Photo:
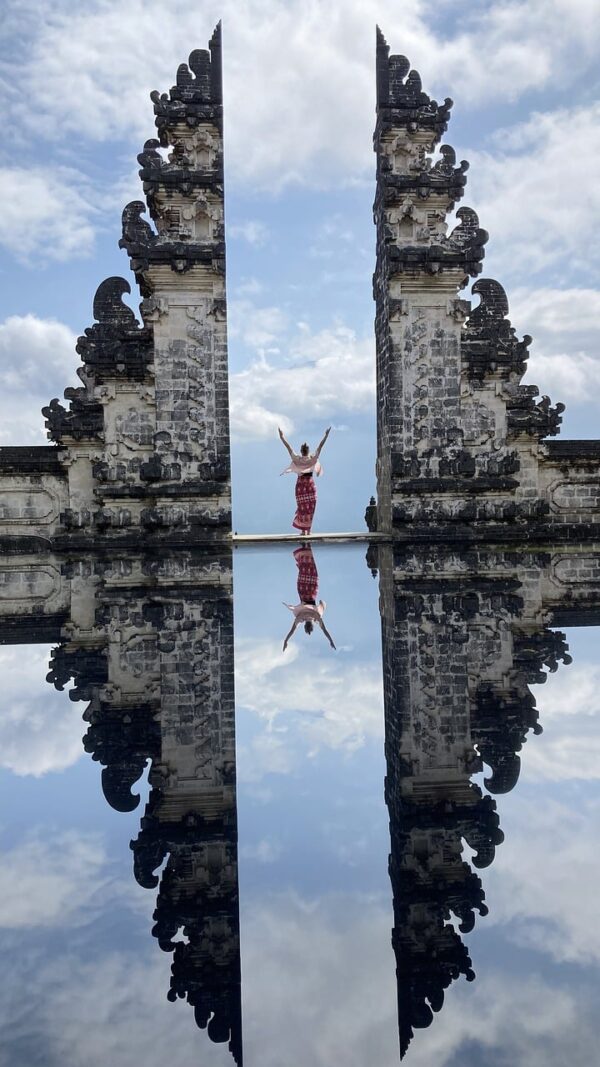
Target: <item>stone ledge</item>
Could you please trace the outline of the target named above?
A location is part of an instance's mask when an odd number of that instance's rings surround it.
[[[6,446],[0,447],[0,473],[48,473],[57,475],[67,478],[66,470],[62,463],[62,459],[66,456],[66,450],[50,445],[46,446]]]
[[[0,621],[0,645],[15,644],[33,644],[54,643],[59,641],[61,636],[61,630],[68,620],[67,612],[53,615],[32,617],[31,615],[5,616]]]
[[[576,439],[572,440],[557,440],[542,442],[548,451],[548,457],[551,459],[587,459],[600,461],[600,440]]]

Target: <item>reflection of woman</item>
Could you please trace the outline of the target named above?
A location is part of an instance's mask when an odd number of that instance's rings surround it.
[[[318,593],[318,574],[311,547],[298,547],[293,553],[298,569],[297,591],[300,603],[296,605],[284,604],[294,613],[294,622],[284,641],[283,650],[287,648],[288,643],[300,623],[304,623],[304,630],[309,636],[312,632],[315,624],[319,626],[329,641],[331,647],[335,649],[334,643],[323,622],[323,615],[327,604],[322,600],[316,601]]]
[[[282,473],[294,473],[298,475],[295,492],[297,508],[292,524],[297,529],[304,535],[308,535],[311,529],[316,505],[316,488],[313,475],[319,476],[323,471],[319,460],[320,453],[329,435],[331,428],[328,428],[314,453],[310,453],[308,443],[301,444],[300,454],[295,454],[280,428],[279,435],[291,458],[291,463]]]

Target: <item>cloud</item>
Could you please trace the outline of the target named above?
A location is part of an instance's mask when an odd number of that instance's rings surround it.
[[[287,316],[283,310],[275,306],[266,306],[258,307],[249,299],[242,299],[230,301],[228,320],[229,334],[232,339],[239,339],[245,344],[252,348],[260,350],[276,341],[282,334],[287,324]]]
[[[254,844],[246,844],[241,847],[240,852],[240,856],[244,859],[254,860],[262,864],[274,863],[279,857],[282,851],[280,842],[264,838]]]
[[[600,190],[595,179],[595,161],[600,151],[600,104],[575,108],[563,108],[550,112],[535,114],[525,122],[507,130],[498,131],[494,136],[493,151],[470,151],[469,202],[476,206],[481,223],[491,234],[489,252],[494,258],[494,271],[498,274],[497,265],[508,274],[519,279],[560,265],[560,280],[574,272],[599,268],[598,253],[588,234],[600,217]],[[494,243],[495,238],[502,242],[497,247]]]
[[[249,244],[256,247],[262,246],[266,243],[269,233],[269,229],[263,222],[256,220],[247,220],[246,222],[237,224],[232,224],[228,226],[227,232],[230,237],[244,240]]]
[[[374,412],[375,400],[375,372],[374,339],[359,338],[354,331],[341,324],[313,333],[306,324],[300,324],[297,332],[286,344],[287,355],[284,363],[262,353],[246,369],[231,376],[230,385],[232,430],[238,437],[270,438],[278,424],[288,432],[293,429],[296,419],[329,418],[338,416]],[[247,338],[253,337],[255,347],[259,347],[260,318],[258,327],[247,325]],[[248,323],[252,322],[252,310],[248,302]],[[282,323],[276,324],[274,329],[283,329]],[[275,332],[269,340],[275,340]]]
[[[534,689],[544,733],[527,744],[522,757],[528,780],[544,781],[595,780],[600,778],[600,666],[589,663],[581,663],[561,668],[556,674],[549,674],[544,685]]]
[[[99,209],[95,205],[89,182],[78,172],[65,167],[28,166],[24,167],[0,167],[0,196],[2,203],[3,224],[0,233],[0,244],[20,262],[30,265],[37,266],[50,260],[64,261],[87,256],[91,253],[94,243],[94,224]]]
[[[600,818],[598,800],[567,804],[554,800],[546,791],[541,804],[539,796],[519,797],[502,820],[506,836],[505,844],[497,853],[486,890],[490,913],[486,922],[505,925],[510,940],[522,946],[531,947],[559,962],[596,963],[600,962],[600,932],[597,921],[597,887],[600,876],[600,855],[590,844],[597,840]]]
[[[0,717],[0,766],[20,776],[29,775],[39,777],[51,771],[61,771],[74,764],[83,755],[82,738],[84,730],[82,719],[83,704],[70,700],[67,692],[57,692],[45,679],[48,670],[49,648],[45,646],[21,646],[0,647],[0,671],[2,678],[2,713]],[[22,669],[25,662],[28,669]]]
[[[596,405],[600,386],[600,291],[595,289],[557,289],[551,288],[531,289],[519,288],[510,294],[510,317],[520,335],[526,332],[534,337],[526,378],[539,386],[541,391],[550,393],[554,399]]]
[[[0,929],[11,929],[79,925],[89,923],[95,915],[106,907],[107,897],[124,890],[111,877],[105,849],[100,837],[71,831],[55,832],[45,829],[36,832],[12,848],[0,851]],[[126,894],[130,886],[126,883]]]
[[[274,188],[296,180],[328,185],[334,179],[364,177],[373,166],[370,140],[374,119],[374,25],[380,20],[394,51],[405,51],[423,75],[425,88],[436,94],[457,96],[463,107],[485,108],[499,100],[513,100],[528,90],[565,89],[595,66],[599,37],[592,0],[510,0],[473,10],[455,32],[443,27],[438,4],[407,0],[400,7],[373,0],[316,0],[308,7],[299,0],[250,0],[241,6],[236,0],[205,0],[201,15],[182,0],[173,0],[167,11],[157,0],[132,0],[125,11],[117,0],[81,5],[75,10],[63,0],[39,4],[38,18],[26,21],[25,39],[16,35],[6,73],[14,129],[56,139],[83,135],[90,140],[131,137],[141,142],[154,131],[148,97],[150,88],[168,89],[180,62],[188,57],[181,41],[203,48],[218,18],[224,17],[227,157],[231,175],[244,182],[253,181]],[[22,6],[14,1],[13,22]]]
[[[0,324],[0,445],[15,444],[23,445],[48,443],[41,409],[54,396],[62,397],[65,387],[80,384],[74,372],[81,362],[75,351],[76,335],[63,323],[30,315],[12,316]]]
[[[239,762],[240,779],[247,781],[258,781],[267,773],[289,773],[297,763],[300,755],[313,757],[324,747],[351,753],[362,747],[369,738],[383,738],[383,696],[380,663],[359,663],[342,654],[334,658],[314,658],[309,672],[296,646],[290,645],[284,654],[280,644],[267,640],[244,639],[236,643],[236,696],[238,707],[254,713],[259,721],[259,732],[248,747],[241,746]],[[290,624],[282,609],[282,637]],[[316,632],[310,640],[320,637]]]

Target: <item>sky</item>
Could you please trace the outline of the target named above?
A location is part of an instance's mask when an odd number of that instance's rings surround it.
[[[107,275],[129,276],[127,257],[118,247],[122,206],[141,195],[135,157],[154,130],[150,90],[167,90],[192,47],[205,47],[217,19],[223,19],[224,55],[226,215],[235,529],[288,530],[292,512],[292,479],[277,477],[287,461],[275,431],[281,423],[295,444],[317,442],[327,424],[334,426],[324,457],[316,529],[362,529],[364,508],[375,486],[373,305],[371,291],[375,236],[371,211],[374,192],[374,27],[379,22],[394,52],[406,52],[431,95],[456,101],[446,140],[470,163],[465,199],[490,234],[483,274],[499,279],[508,292],[513,325],[534,337],[528,379],[566,406],[563,436],[597,437],[600,304],[598,246],[593,237],[600,215],[596,160],[600,144],[597,59],[600,31],[595,0],[482,0],[466,13],[448,0],[309,0],[202,0],[198,3],[101,0],[74,5],[58,0],[8,0],[3,18],[0,69],[5,133],[0,161],[3,220],[0,236],[0,444],[45,441],[41,407],[75,381],[75,339],[91,322],[94,290]]]
[[[599,317],[598,55],[600,28],[595,0],[482,0],[467,11],[448,0],[223,0],[219,3],[9,0],[4,6],[0,66],[4,130],[0,162],[0,444],[45,443],[41,407],[76,381],[75,339],[92,322],[93,292],[107,275],[129,276],[126,254],[118,249],[121,209],[140,194],[136,156],[155,129],[149,91],[168,89],[191,48],[205,46],[218,19],[223,18],[227,251],[235,528],[288,530],[292,514],[293,480],[277,477],[287,461],[275,428],[312,443],[332,423],[319,490],[317,529],[360,529],[374,482],[373,198],[374,26],[379,22],[394,52],[406,52],[431,95],[456,101],[446,140],[470,165],[465,199],[490,234],[482,273],[505,285],[516,331],[534,336],[528,379],[566,406],[563,437],[598,437]],[[248,1064],[398,1064],[387,850],[377,590],[358,549],[316,551],[335,656],[318,636],[296,635],[284,657],[281,648],[297,578],[291,552],[272,552],[263,570],[250,552],[236,552],[236,674],[245,1041]],[[169,961],[150,936],[153,894],[134,885],[128,841],[137,833],[140,812],[116,814],[101,796],[98,767],[81,750],[82,708],[46,684],[48,648],[0,649],[3,704],[0,720],[0,950],[12,982],[0,985],[0,1067],[86,1067],[230,1062],[213,1047],[210,1060],[185,1004],[166,1004]],[[476,984],[455,983],[442,1014],[412,1045],[410,1067],[584,1066],[594,1061],[600,944],[597,935],[597,788],[600,763],[598,631],[570,632],[574,664],[553,674],[537,694],[545,733],[527,743],[519,787],[498,802],[506,838],[484,880],[490,913],[467,938],[478,976]]]

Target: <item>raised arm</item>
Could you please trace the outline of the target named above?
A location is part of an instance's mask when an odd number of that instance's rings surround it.
[[[325,433],[315,452],[315,458],[318,458],[323,447],[326,442],[331,430],[330,426],[325,432]]]
[[[281,428],[278,428],[278,431],[280,439],[287,450],[291,458],[293,459],[294,455],[293,451],[289,443],[286,439]]]
[[[293,635],[298,625],[298,621],[296,618],[294,622],[284,640],[283,647],[283,651],[285,651],[287,647],[288,643],[290,639]]]
[[[332,647],[335,651],[336,647],[322,619],[320,622],[320,626],[323,632],[328,640],[331,647]]]

